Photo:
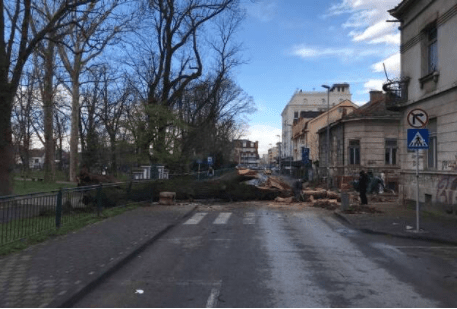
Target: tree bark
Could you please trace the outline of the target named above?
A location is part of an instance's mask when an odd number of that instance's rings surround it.
[[[71,118],[70,153],[70,181],[76,181],[78,164],[78,155],[79,133],[79,114],[80,104],[79,99],[80,95],[79,76],[79,71],[77,75],[76,73],[72,78],[72,109]]]
[[[13,92],[8,86],[4,87],[9,83],[6,81],[0,81],[0,102],[3,102],[0,105],[0,152],[1,156],[0,165],[0,196],[13,194],[13,180],[12,173],[14,169],[14,151],[12,141],[11,116],[12,112]]]
[[[53,42],[49,41],[44,53],[44,68],[45,70],[43,84],[43,91],[42,95],[43,103],[44,128],[45,148],[44,175],[44,182],[53,182],[55,179],[55,146],[53,134],[53,126],[54,104],[53,86],[54,68],[54,56],[55,46]]]

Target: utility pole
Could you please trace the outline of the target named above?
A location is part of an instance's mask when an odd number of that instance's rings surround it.
[[[329,94],[331,89],[332,89],[330,86],[326,85],[322,85],[323,88],[327,89],[327,121],[326,148],[326,159],[327,179],[327,187],[329,190],[330,186],[330,170],[329,163],[330,143],[330,135],[329,131],[330,127],[329,128],[330,123],[329,118],[329,111],[330,107],[329,100]]]

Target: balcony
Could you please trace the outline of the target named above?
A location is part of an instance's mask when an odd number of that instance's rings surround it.
[[[393,111],[398,111],[405,107],[408,100],[408,86],[410,79],[409,77],[405,77],[397,80],[392,80],[388,82],[383,85],[383,89],[386,93],[386,109]]]

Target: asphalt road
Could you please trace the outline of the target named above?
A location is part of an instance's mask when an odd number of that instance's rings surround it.
[[[310,208],[281,208],[252,203],[199,207],[191,217],[176,227],[144,251],[138,257],[93,290],[77,303],[75,307],[457,307],[457,247],[439,245],[420,241],[364,234],[348,228],[325,210]]]

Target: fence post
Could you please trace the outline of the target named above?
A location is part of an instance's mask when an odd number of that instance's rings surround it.
[[[56,209],[56,228],[60,228],[61,224],[62,210],[62,196],[63,196],[62,192],[62,188],[60,188],[57,194]]]
[[[97,189],[97,216],[100,216],[100,214],[102,210],[102,184],[100,184],[100,185]]]

